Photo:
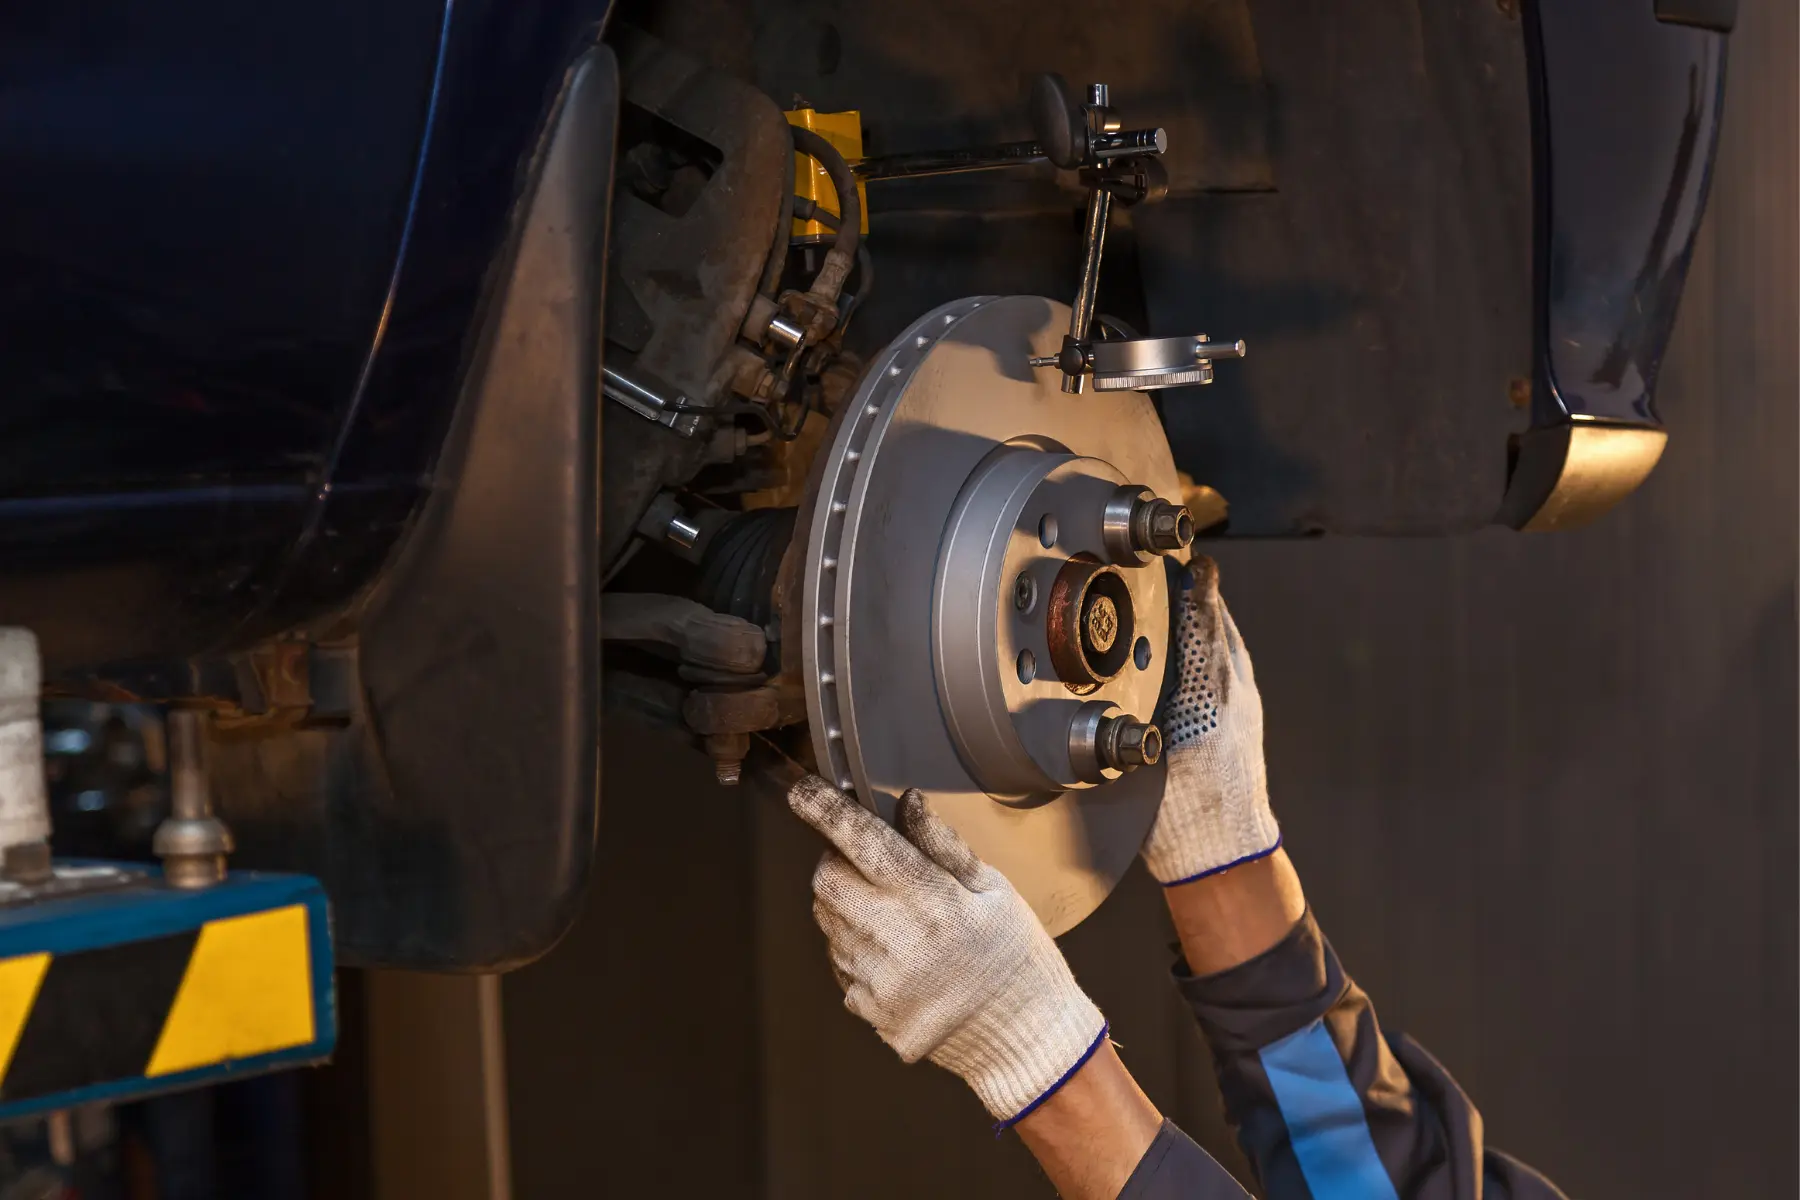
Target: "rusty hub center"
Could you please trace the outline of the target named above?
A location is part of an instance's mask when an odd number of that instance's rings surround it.
[[[1045,631],[1056,675],[1074,694],[1083,695],[1118,675],[1131,657],[1135,628],[1131,589],[1117,567],[1085,557],[1068,560],[1055,579],[1047,606]]]
[[[1097,591],[1089,591],[1084,619],[1084,637],[1088,648],[1099,654],[1103,654],[1112,647],[1118,633],[1119,620],[1117,607],[1109,597]]]

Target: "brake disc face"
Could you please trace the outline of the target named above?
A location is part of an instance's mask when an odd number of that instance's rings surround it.
[[[836,424],[811,505],[799,623],[811,730],[820,771],[889,820],[902,791],[916,786],[979,855],[1005,873],[1054,934],[1076,925],[1104,899],[1141,846],[1162,795],[1162,766],[1130,767],[1106,736],[1152,715],[1168,654],[1168,594],[1160,558],[1133,548],[1126,528],[1134,504],[1157,497],[1179,502],[1180,489],[1165,434],[1147,397],[1128,391],[1064,395],[1052,374],[1032,370],[1028,358],[1057,351],[1069,321],[1068,307],[1039,297],[961,299],[926,315],[877,358]]]

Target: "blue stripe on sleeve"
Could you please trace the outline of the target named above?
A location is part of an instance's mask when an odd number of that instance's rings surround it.
[[[1263,1048],[1258,1055],[1289,1133],[1293,1150],[1314,1200],[1398,1200],[1397,1192],[1377,1154],[1358,1093],[1322,1020],[1316,1020],[1303,1029]]]

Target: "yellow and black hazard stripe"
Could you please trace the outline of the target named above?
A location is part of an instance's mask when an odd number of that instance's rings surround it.
[[[320,885],[301,876],[239,876],[204,892],[176,892],[153,880],[71,904],[57,899],[0,913],[0,1117],[93,1099],[114,1098],[210,1081],[214,1076],[324,1058],[335,1040],[328,913]],[[15,945],[35,940],[42,948],[14,954]]]

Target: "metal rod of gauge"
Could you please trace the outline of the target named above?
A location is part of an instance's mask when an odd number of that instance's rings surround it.
[[[1163,154],[1167,147],[1166,131],[1160,127],[1140,130],[1099,132],[1092,136],[1093,157],[1098,160],[1106,160],[1144,153]]]
[[[1001,169],[1047,162],[1049,157],[1039,142],[1016,142],[990,146],[899,154],[863,159],[851,164],[852,172],[863,182],[929,177]],[[1166,147],[1166,134],[1161,127],[1141,130],[1101,132],[1092,136],[1092,157],[1101,161],[1142,153],[1161,153]]]
[[[1086,343],[1097,303],[1097,285],[1110,209],[1111,194],[1102,188],[1096,188],[1089,195],[1086,212],[1085,254],[1079,286],[1072,310],[1070,336],[1079,342]],[[1060,388],[1066,394],[1081,394],[1084,389],[1084,377],[1082,373],[1065,374]]]
[[[858,179],[866,182],[902,178],[914,178],[980,171],[1025,165],[1046,161],[1047,156],[1042,145],[1033,140],[979,147],[898,154],[862,159],[850,165]]]

